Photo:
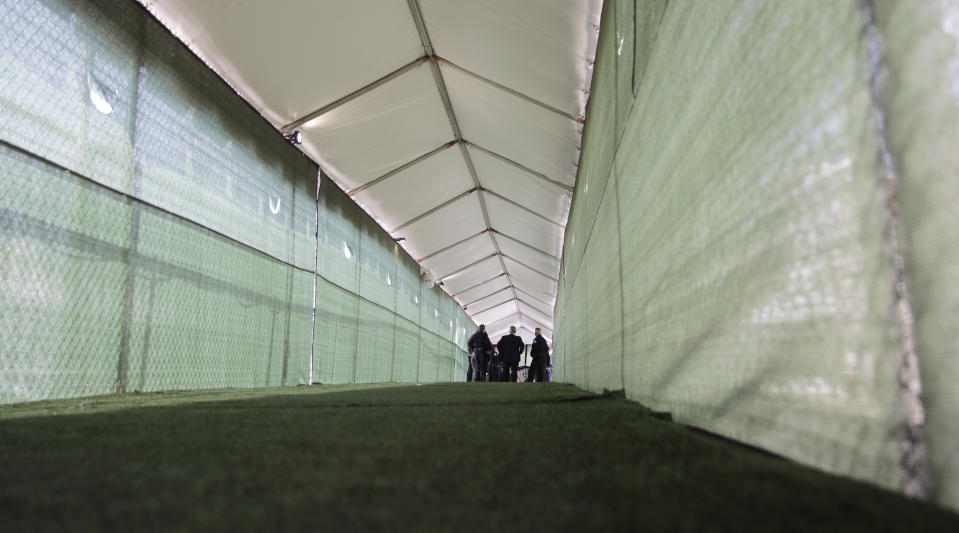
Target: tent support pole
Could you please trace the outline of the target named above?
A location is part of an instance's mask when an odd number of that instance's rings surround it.
[[[421,214],[416,216],[412,219],[389,230],[388,233],[392,234],[399,231],[420,220],[436,212],[477,191],[475,188],[464,192]]]
[[[437,59],[442,63],[458,71],[479,81],[538,106],[553,113],[581,124],[585,122],[584,118],[564,111],[492,80],[475,73],[456,64],[438,55]]]
[[[470,141],[464,141],[465,143],[481,152],[482,152],[525,172],[550,183],[569,192],[573,192],[573,187],[553,179],[539,172],[529,168],[492,150],[480,146]]]
[[[416,68],[430,59],[427,57],[420,57],[412,62],[361,88],[319,109],[309,113],[302,117],[280,128],[280,131],[285,134],[361,96]]]
[[[352,197],[366,189],[399,173],[453,146],[455,142],[451,141],[424,154],[364,184],[354,188],[346,193]]]

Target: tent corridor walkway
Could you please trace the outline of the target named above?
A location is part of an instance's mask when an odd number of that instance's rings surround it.
[[[959,515],[848,479],[838,478],[650,416],[643,406],[620,398],[599,396],[568,385],[477,384],[455,383],[423,385],[353,385],[116,395],[5,406],[0,412],[0,531],[120,530],[275,531],[289,530],[592,531],[956,531]]]

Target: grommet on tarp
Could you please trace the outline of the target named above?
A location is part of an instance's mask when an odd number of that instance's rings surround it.
[[[298,145],[302,143],[302,133],[298,130],[294,130],[294,131],[284,134],[284,136],[291,144]]]

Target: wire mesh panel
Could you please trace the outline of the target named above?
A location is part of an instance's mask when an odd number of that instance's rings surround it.
[[[319,212],[319,247],[318,272],[321,276],[340,287],[355,293],[358,289],[359,281],[358,261],[361,249],[360,244],[359,221],[362,219],[347,195],[331,184],[321,189]]]
[[[619,241],[616,237],[618,231],[617,224],[618,220],[614,195],[607,195],[607,200],[600,209],[593,230],[595,235],[607,235],[613,238],[590,239],[585,256],[585,265],[581,272],[584,278],[581,282],[588,296],[583,303],[585,310],[585,322],[584,326],[589,360],[587,381],[591,389],[600,391],[605,388],[613,390],[622,389],[624,381],[622,370],[622,341],[623,337],[621,307]]]
[[[360,265],[360,281],[359,292],[362,297],[392,312],[395,308],[395,292],[396,264],[400,253],[396,244],[378,227],[370,221],[366,221],[361,232]]]
[[[214,387],[250,387],[358,381],[416,380],[420,332],[429,336],[429,371],[420,379],[451,380],[453,360],[462,350],[449,327],[441,329],[439,315],[467,323],[469,318],[437,287],[429,291],[430,312],[422,312],[424,292],[416,264],[340,190],[326,183],[317,198],[317,169],[136,3],[119,0],[4,0],[0,17],[0,215],[0,403],[119,392]]]
[[[359,309],[359,332],[356,349],[356,375],[352,382],[368,382],[389,381],[393,362],[393,345],[394,341],[393,318],[393,313],[369,302],[361,301]]]
[[[111,2],[39,2],[27,0],[4,0],[0,15],[0,70],[4,73],[0,82],[0,136],[6,142],[116,190],[128,193],[132,191],[134,156],[134,126],[137,109],[138,67],[143,37],[141,33],[145,18],[140,9],[110,9]]]
[[[959,321],[959,246],[959,225],[956,220],[956,206],[959,201],[959,96],[959,3],[952,1],[905,3],[882,0],[875,2],[876,44],[885,55],[874,59],[881,62],[885,84],[879,88],[885,113],[887,141],[899,207],[896,230],[906,244],[901,249],[912,316],[915,322],[915,351],[918,356],[926,420],[923,440],[928,446],[932,487],[940,501],[959,508],[959,389],[955,386],[959,378],[959,330],[955,326]]]
[[[6,403],[44,398],[56,398],[112,392],[115,387],[126,269],[125,265],[131,217],[131,204],[122,194],[104,193],[100,185],[78,178],[69,172],[3,145],[0,150],[0,262],[3,297],[0,301],[0,321],[3,341],[0,345],[0,402]]]
[[[394,355],[392,371],[392,380],[400,382],[413,382],[417,381],[419,359],[421,355],[420,330],[412,322],[401,319],[396,320]]]
[[[916,9],[894,2],[623,2],[606,2],[575,197],[567,230],[556,309],[557,377],[596,390],[623,382],[629,397],[671,412],[679,419],[826,468],[959,506],[956,496],[956,356],[955,321],[959,300],[951,289],[955,227],[957,104],[954,69],[958,41],[953,2],[929,2]]]

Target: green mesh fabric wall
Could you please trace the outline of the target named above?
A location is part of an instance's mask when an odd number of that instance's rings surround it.
[[[597,390],[625,388],[628,397],[673,414],[678,420],[766,448],[795,459],[959,508],[959,357],[959,256],[956,204],[959,194],[959,5],[953,0],[921,2],[830,0],[801,2],[731,1],[706,2],[610,0],[605,3],[576,192],[566,235],[556,311],[555,378]]]
[[[317,200],[317,167],[292,147],[232,91],[136,3],[120,0],[1,0],[0,7],[0,256],[0,403],[133,391],[218,387],[255,387],[303,384],[311,380],[322,383],[465,379],[465,333],[473,327],[463,311],[439,289],[423,287],[415,263],[341,191],[325,180]],[[314,267],[316,271],[316,326],[313,320]]]

